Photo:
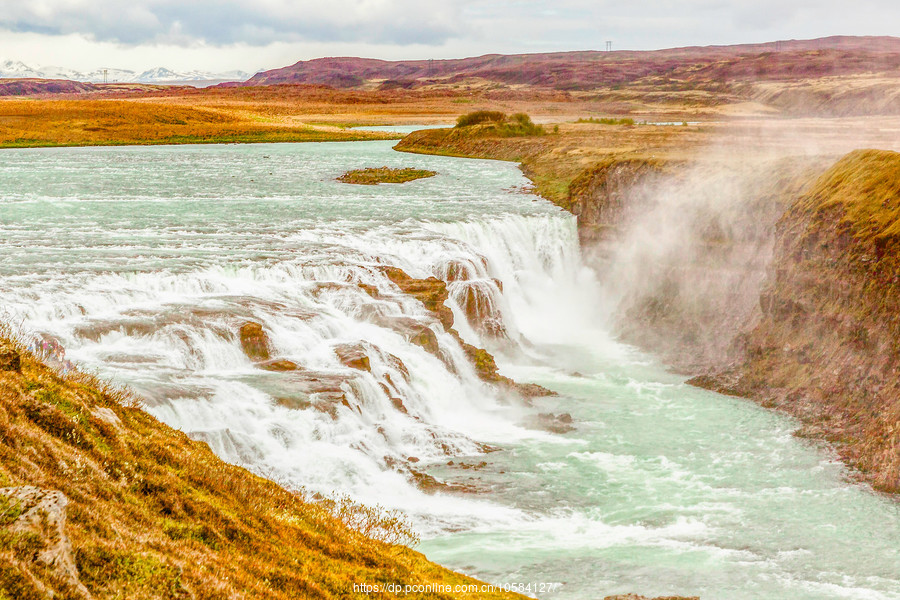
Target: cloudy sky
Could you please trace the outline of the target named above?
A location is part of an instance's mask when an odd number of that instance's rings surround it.
[[[253,72],[321,56],[364,56],[391,59],[464,57],[494,52],[533,52],[603,48],[605,40],[613,40],[614,49],[652,49],[688,45],[726,44],[836,35],[900,35],[900,4],[895,0],[757,0],[159,0],[0,0],[0,59],[20,60],[30,65],[53,65],[85,70],[104,67],[140,70],[162,65],[177,70],[195,69],[217,71],[237,69]]]

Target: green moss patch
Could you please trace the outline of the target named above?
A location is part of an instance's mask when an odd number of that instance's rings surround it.
[[[437,172],[428,170],[409,168],[391,168],[385,167],[374,167],[352,170],[345,173],[336,179],[344,183],[364,185],[374,185],[382,183],[405,183],[411,181],[435,176]]]

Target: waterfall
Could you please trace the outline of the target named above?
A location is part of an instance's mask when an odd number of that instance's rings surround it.
[[[367,500],[414,511],[424,500],[412,482],[414,472],[456,457],[477,455],[492,445],[547,435],[522,426],[522,399],[480,381],[459,345],[417,300],[399,291],[378,267],[389,264],[419,278],[434,276],[449,281],[449,304],[462,339],[503,355],[501,365],[542,360],[541,345],[576,337],[589,319],[588,300],[594,282],[581,265],[573,217],[561,213],[546,215],[511,215],[452,223],[424,221],[348,232],[331,226],[291,234],[285,242],[298,248],[287,260],[219,264],[194,270],[162,270],[134,274],[100,273],[75,281],[49,280],[26,294],[7,298],[7,308],[32,327],[68,349],[67,358],[130,386],[145,400],[148,412],[210,446],[216,454],[290,486],[325,494],[339,490]],[[300,365],[298,372],[272,372],[260,369],[242,352],[238,331],[245,322],[258,323],[268,335],[272,356]],[[439,357],[411,342],[397,323],[431,327],[440,346]],[[334,350],[345,345],[355,347],[369,358],[369,371],[347,367]],[[494,326],[487,332],[467,319],[466,299],[479,302]]]

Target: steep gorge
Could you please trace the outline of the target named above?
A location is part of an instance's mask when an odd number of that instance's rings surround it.
[[[748,397],[798,417],[803,424],[797,435],[833,442],[842,458],[878,490],[900,493],[900,388],[898,384],[898,255],[897,230],[900,212],[900,153],[857,150],[822,172],[833,159],[785,159],[763,162],[755,167],[720,165],[714,168],[650,160],[609,161],[583,173],[571,186],[571,210],[578,215],[581,238],[599,273],[620,290],[613,302],[613,326],[624,339],[661,356],[670,365],[688,374],[704,373],[689,382],[729,394]],[[704,193],[711,194],[716,203],[697,202]]]
[[[900,345],[900,295],[900,153],[869,150],[849,153],[818,179],[809,191],[798,198],[778,222],[774,257],[760,302],[761,320],[752,330],[738,339],[742,357],[724,370],[695,382],[720,391],[753,397],[797,416],[805,423],[799,434],[834,442],[844,460],[858,469],[877,490],[900,493]]]
[[[689,383],[725,393],[748,397],[796,416],[803,424],[797,435],[831,441],[843,459],[879,491],[900,493],[900,388],[898,384],[898,313],[900,190],[900,154],[886,151],[855,151],[835,163],[835,156],[690,160],[661,153],[617,153],[579,172],[559,195],[544,195],[576,216],[584,256],[606,283],[607,296],[597,302],[610,316],[610,327],[623,339],[657,355],[676,370],[695,376]],[[541,143],[481,140],[478,145],[453,139],[444,152],[524,161],[523,171],[539,185],[547,171],[538,168]],[[438,134],[422,132],[401,142],[400,150],[439,152]]]

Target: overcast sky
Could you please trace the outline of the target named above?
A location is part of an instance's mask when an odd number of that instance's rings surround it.
[[[141,70],[157,66],[217,71],[237,69],[251,72],[288,65],[300,60],[326,56],[362,56],[391,59],[452,58],[497,52],[502,53],[603,49],[605,40],[613,40],[614,49],[653,49],[689,45],[727,44],[837,35],[900,35],[900,3],[895,0],[616,0],[313,0],[0,0],[0,59],[19,60],[32,66],[53,65],[88,70],[103,67]]]

